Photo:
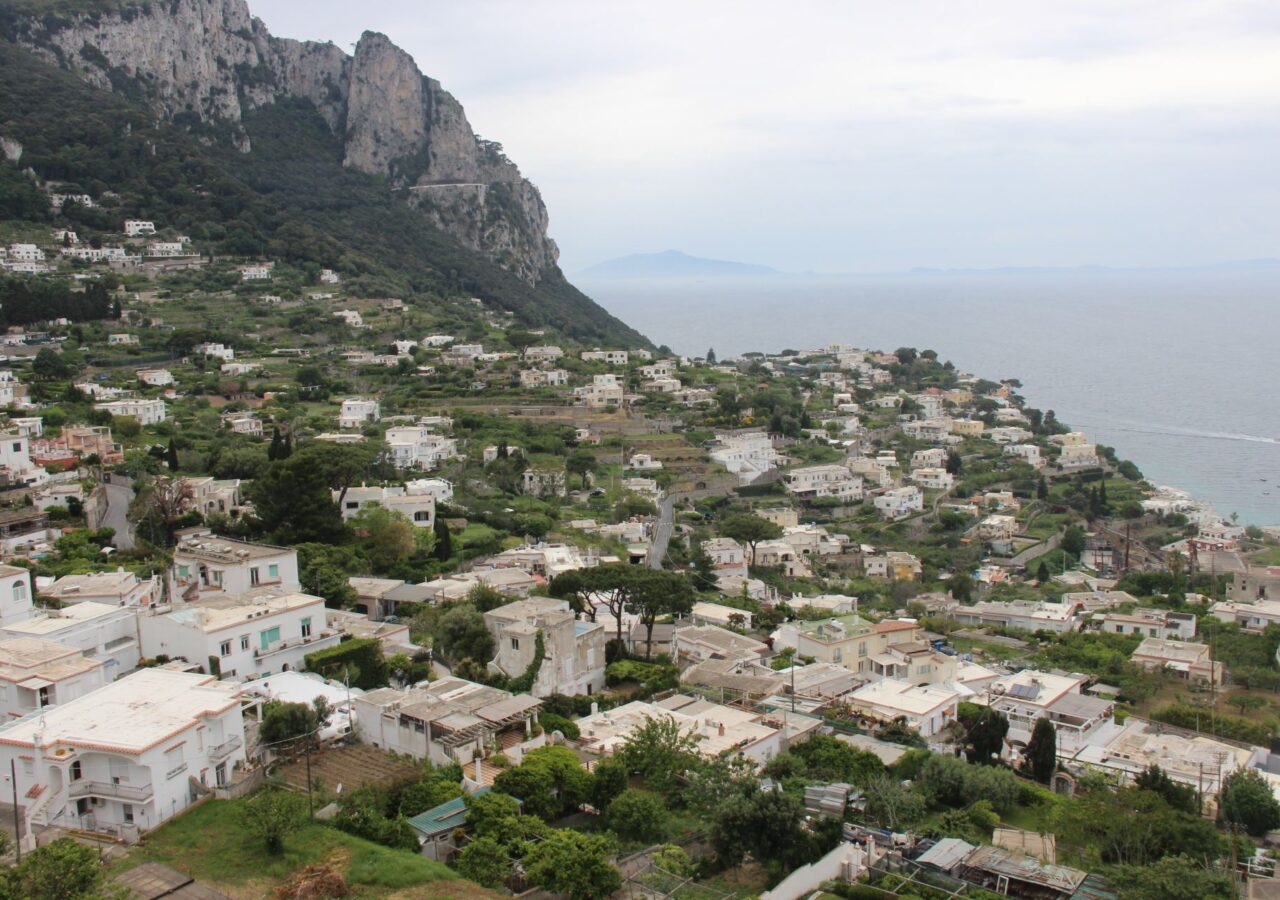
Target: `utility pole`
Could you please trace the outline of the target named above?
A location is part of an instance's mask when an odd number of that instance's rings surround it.
[[[15,833],[16,860],[20,865],[22,857],[22,835],[20,825],[20,821],[16,775],[16,760],[11,758],[11,779],[14,827]]]

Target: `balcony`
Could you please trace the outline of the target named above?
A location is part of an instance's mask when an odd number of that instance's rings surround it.
[[[229,739],[211,748],[208,752],[209,759],[216,762],[224,759],[242,746],[243,742],[241,736],[234,736]]]
[[[323,630],[309,637],[280,641],[272,644],[265,649],[255,648],[253,654],[256,659],[262,659],[287,650],[295,650],[303,647],[307,653],[334,645],[340,641],[341,634],[335,631]]]
[[[154,789],[150,784],[144,785],[130,785],[96,781],[81,780],[70,783],[68,790],[68,796],[72,798],[79,798],[89,796],[96,796],[134,802],[146,802],[151,800],[154,794]]]
[[[188,763],[184,762],[166,772],[165,779],[170,780],[180,775],[188,769]]]

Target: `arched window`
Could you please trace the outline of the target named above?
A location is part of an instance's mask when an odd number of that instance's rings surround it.
[[[13,583],[12,593],[14,602],[21,602],[27,600],[26,589],[26,583],[24,579]]]

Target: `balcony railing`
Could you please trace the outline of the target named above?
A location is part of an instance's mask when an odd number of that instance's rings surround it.
[[[81,780],[70,783],[68,790],[68,796],[75,798],[87,796],[97,796],[130,801],[145,802],[150,800],[154,794],[154,788],[150,785],[132,785],[95,781]]]
[[[254,658],[261,658],[290,649],[295,649],[299,647],[317,645],[323,645],[340,639],[341,635],[336,631],[322,630],[310,636],[276,642],[263,649],[259,647],[254,649]]]
[[[187,770],[188,766],[187,762],[184,762],[166,772],[166,780],[169,780],[181,774]]]
[[[209,750],[208,755],[211,760],[220,760],[226,757],[239,748],[243,742],[241,736],[234,736],[229,739],[213,747]]]

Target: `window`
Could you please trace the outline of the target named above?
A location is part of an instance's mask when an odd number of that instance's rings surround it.
[[[312,621],[309,617],[301,620],[301,634],[303,638],[307,638],[311,636],[312,632]]]
[[[842,661],[842,651],[837,647],[833,652],[832,662],[839,665]]]
[[[354,510],[359,508],[359,501],[347,501],[345,504],[346,508],[350,510]]]
[[[250,579],[251,585],[257,586],[260,582],[259,571],[259,567],[251,567],[249,571],[250,573]]]
[[[73,761],[70,767],[70,781],[80,781],[83,775],[82,770],[82,763],[79,759]]]
[[[241,635],[240,638],[240,648],[242,651],[246,651],[250,649],[250,635]]]
[[[232,642],[228,640],[220,643],[219,648],[219,655],[224,658],[229,657],[232,651]]]
[[[858,649],[858,657],[865,657],[867,654],[867,646],[866,642],[860,642]]]
[[[38,704],[39,708],[43,708],[51,704],[51,699],[50,690],[48,686],[39,687],[38,696]]]
[[[189,577],[190,573],[189,567],[185,565],[178,566],[178,571],[179,577],[184,579]]]
[[[30,758],[23,758],[22,762],[23,774],[27,776],[30,776],[34,774],[34,761]]]
[[[270,578],[274,580],[279,578],[279,564],[269,564],[268,569],[268,574]]]
[[[26,588],[25,575],[22,580],[14,583],[12,591],[13,599],[16,602],[20,602],[26,600]]]
[[[223,572],[220,570],[212,570],[212,576],[213,582],[218,585],[223,585]]]
[[[414,514],[414,521],[419,522],[425,522],[430,520],[430,513],[423,511],[416,511]]]
[[[122,803],[122,819],[125,824],[134,824],[134,816],[133,805],[126,803]]]
[[[519,642],[517,638],[512,637],[510,640],[511,644],[511,650],[519,650]]]
[[[271,644],[280,640],[280,628],[277,626],[261,631],[260,634],[260,646],[263,651],[267,650]]]
[[[14,442],[12,445],[12,451],[20,453],[22,449],[22,445],[21,442]]]

